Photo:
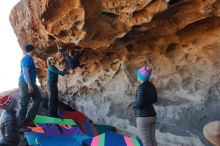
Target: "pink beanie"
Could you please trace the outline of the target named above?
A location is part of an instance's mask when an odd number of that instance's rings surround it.
[[[150,76],[151,76],[152,68],[150,67],[145,66],[141,68],[137,71],[137,76],[140,80],[145,81],[149,80]]]

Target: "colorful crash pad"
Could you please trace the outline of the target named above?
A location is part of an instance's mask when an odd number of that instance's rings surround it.
[[[70,136],[74,138],[72,139],[74,139],[80,143],[82,144],[83,141],[88,139],[91,138],[86,135],[82,136],[83,135],[72,135],[74,136]]]
[[[85,120],[87,121],[83,124],[79,124],[80,128],[82,129],[84,133],[91,137],[93,137],[109,131],[116,132],[116,128],[112,126],[108,125],[96,124],[92,124],[94,123],[90,120]]]
[[[76,140],[71,137],[67,137],[63,138],[65,137],[53,136],[46,136],[40,135],[42,136],[38,136],[38,141],[40,146],[81,146],[81,143],[77,142]]]
[[[85,133],[89,136],[93,137],[106,132],[108,131],[112,131],[115,132],[116,130],[116,128],[112,126],[106,125],[97,124],[93,124],[93,122],[92,121],[88,119],[86,115],[78,111],[64,111],[62,117],[65,118],[74,120],[80,127],[83,131]]]
[[[74,120],[77,124],[82,123],[83,123],[88,119],[87,116],[82,113],[78,111],[66,111],[64,112],[62,117],[66,119],[70,119]]]
[[[34,123],[37,124],[42,124],[40,123],[46,124],[44,123],[56,124],[71,125],[76,125],[76,123],[71,119],[64,119],[49,117],[47,116],[37,115],[34,120]]]
[[[40,135],[47,136],[54,136],[67,137],[72,137],[76,136],[77,139],[76,140],[81,142],[83,140],[87,138],[88,138],[81,130],[80,128],[75,126],[71,126],[71,128],[68,128],[62,126],[64,125],[48,124],[40,124],[36,127],[39,128],[39,127],[43,129],[44,133],[40,133],[34,132],[36,130],[33,128],[30,129],[33,131],[29,132],[25,132],[25,136],[27,140],[29,145],[35,145],[39,143],[36,141],[38,138],[38,136],[42,136]],[[81,139],[77,137],[78,136],[82,136],[82,138]]]
[[[91,137],[98,135],[99,135],[99,134],[96,129],[93,123],[90,119],[86,118],[88,117],[82,113],[78,111],[65,111],[62,116],[64,118],[68,118],[74,120],[77,124],[82,130],[85,134]]]
[[[98,133],[101,134],[109,131],[116,132],[116,128],[112,126],[108,125],[96,124],[94,124],[95,127]]]
[[[85,135],[81,130],[79,127],[75,126],[67,126],[63,125],[51,124],[38,124],[36,127],[31,127],[31,132],[44,134],[50,136],[64,136],[81,135]],[[35,129],[37,126],[37,129],[43,129],[40,131],[44,131],[45,132],[41,132],[35,131]]]
[[[104,133],[100,135],[94,137],[87,140],[84,140],[83,143],[85,146],[143,146],[142,142],[139,140],[135,138],[132,138],[115,133],[111,132],[107,132],[105,133]]]
[[[28,143],[28,145],[33,146],[37,145],[38,146],[39,145],[38,138],[38,134],[36,133],[31,133],[25,132],[24,136],[26,139]]]
[[[91,136],[89,137],[93,137],[99,135],[99,134],[96,129],[92,121],[88,119],[87,119],[85,123],[80,125],[80,127],[86,135]]]
[[[39,137],[46,136],[47,136],[47,135],[35,133],[26,133],[25,136],[26,140],[27,138],[28,145],[33,146],[39,146],[40,142],[39,144]],[[83,141],[88,139],[91,138],[85,135],[72,135],[71,137],[72,138],[80,144],[82,144],[82,140]],[[67,138],[71,138],[70,137],[65,137],[59,136],[62,137],[63,139]],[[52,137],[54,136],[49,136]],[[55,137],[57,137],[56,135]]]

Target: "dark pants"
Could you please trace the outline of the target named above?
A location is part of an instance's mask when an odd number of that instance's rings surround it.
[[[20,98],[18,114],[19,126],[20,128],[25,126],[25,122],[33,121],[38,111],[40,104],[42,98],[39,90],[36,84],[33,84],[34,92],[30,94],[28,91],[28,86],[27,84],[23,82],[19,82],[19,90]],[[28,106],[30,102],[30,107],[28,110]]]
[[[49,102],[48,103],[49,111],[48,115],[52,117],[58,117],[57,111],[58,107],[58,89],[57,85],[53,86],[48,87]]]

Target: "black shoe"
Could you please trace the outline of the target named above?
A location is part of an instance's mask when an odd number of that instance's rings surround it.
[[[27,123],[26,121],[26,126],[29,127],[35,127],[36,125],[32,122],[34,121],[28,121]]]
[[[55,115],[49,115],[47,116],[55,118],[59,118],[61,117],[57,114]]]
[[[19,131],[20,133],[29,132],[31,130],[29,128],[25,126],[25,127],[20,128]]]

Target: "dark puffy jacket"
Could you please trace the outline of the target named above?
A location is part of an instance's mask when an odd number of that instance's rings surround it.
[[[136,92],[135,101],[133,106],[135,115],[137,117],[151,117],[156,116],[156,113],[154,108],[152,104],[156,102],[157,100],[157,94],[156,89],[152,83],[148,81],[144,81],[146,82],[141,83],[137,88]]]
[[[69,65],[70,68],[73,69],[74,69],[80,66],[80,61],[79,60],[82,55],[83,54],[75,53],[77,54],[73,57],[70,56],[65,54],[62,52],[61,51],[62,56],[68,61]]]
[[[0,143],[3,143],[8,145],[17,146],[20,140],[20,137],[17,124],[16,115],[16,111],[4,111],[1,116],[0,123]]]

